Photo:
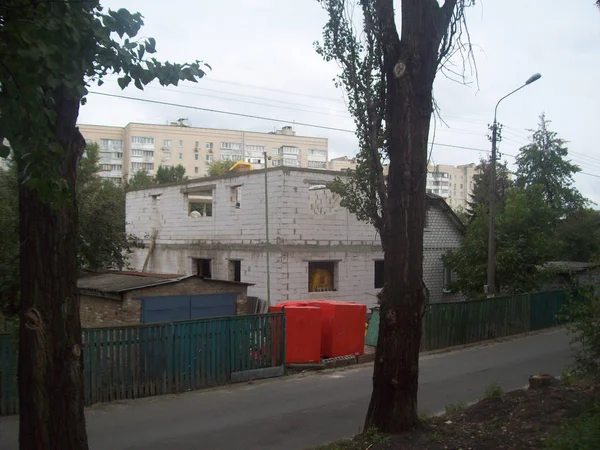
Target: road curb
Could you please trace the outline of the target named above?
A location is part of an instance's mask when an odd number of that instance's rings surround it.
[[[357,356],[352,355],[323,359],[320,363],[308,364],[290,364],[286,365],[286,370],[291,374],[307,371],[319,371],[343,368],[370,363],[375,360],[375,347],[364,347],[370,349],[362,355]],[[512,335],[490,340],[476,342],[433,350],[420,352],[420,357],[426,357],[433,356],[474,348],[488,346],[536,335],[555,332],[565,327],[563,326],[556,326],[549,328]]]

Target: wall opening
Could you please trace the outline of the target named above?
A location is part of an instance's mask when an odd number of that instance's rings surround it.
[[[241,209],[242,193],[242,187],[240,184],[239,186],[235,186],[231,188],[232,193],[231,197],[231,201],[235,208],[236,209]]]
[[[204,190],[200,190],[194,191],[194,194],[189,194],[187,199],[188,203],[188,215],[193,218],[204,217],[211,217],[213,214],[213,188],[211,187]]]
[[[383,288],[384,284],[384,260],[378,260],[374,261],[374,288]]]
[[[241,260],[229,260],[229,279],[230,281],[241,282]]]
[[[337,261],[315,261],[313,262],[308,262],[308,292],[318,292],[337,291],[337,286],[336,280],[337,272]]]
[[[204,278],[211,279],[212,277],[212,269],[211,271],[212,260],[204,258],[198,258],[194,259],[196,274],[197,275]]]

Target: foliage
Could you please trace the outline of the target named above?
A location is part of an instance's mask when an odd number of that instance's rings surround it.
[[[385,188],[383,170],[383,161],[389,157],[389,142],[385,140],[385,124],[386,74],[383,57],[383,43],[375,28],[378,12],[374,2],[361,2],[365,32],[368,42],[361,42],[355,35],[353,25],[345,10],[346,6],[345,1],[330,1],[324,0],[320,2],[329,15],[329,20],[324,30],[324,40],[322,44],[315,43],[316,51],[327,61],[336,61],[341,64],[342,71],[335,83],[336,87],[344,87],[348,96],[348,109],[354,118],[359,147],[356,170],[347,172],[347,177],[337,179],[328,187],[341,196],[341,204],[355,214],[359,220],[372,223],[381,233],[386,212],[387,192]]]
[[[90,269],[123,269],[127,261],[127,255],[132,252],[133,248],[142,245],[133,235],[127,235],[125,228],[125,193],[124,188],[99,177],[100,168],[97,144],[90,144],[86,149],[86,156],[80,161],[78,173],[77,200],[79,207],[79,230],[78,259],[80,267]]]
[[[497,212],[496,225],[496,272],[497,292],[507,291],[511,293],[530,292],[541,282],[538,266],[546,262],[548,257],[550,237],[547,232],[548,225],[553,219],[552,211],[544,200],[541,187],[533,187],[527,192],[516,187],[509,190],[504,206]],[[451,288],[471,296],[481,295],[487,278],[488,213],[481,204],[476,210],[461,247],[446,254],[444,259],[457,275],[456,280],[451,284]]]
[[[156,173],[154,181],[158,184],[177,183],[181,182],[187,179],[185,175],[185,167],[180,164],[176,166],[159,166]]]
[[[459,219],[462,224],[466,226],[467,226],[470,220],[470,216],[466,209],[465,209],[461,206],[457,206],[459,207],[454,208],[454,212]]]
[[[208,172],[208,176],[219,176],[227,174],[232,167],[236,161],[228,159],[220,161],[214,161],[209,165]]]
[[[550,259],[558,261],[571,261],[592,262],[600,260],[600,212],[590,209],[584,208],[571,212],[568,216],[559,219],[555,225],[554,233],[554,237],[551,248],[552,254]]]
[[[0,312],[9,317],[16,313],[19,273],[19,234],[18,201],[17,188],[18,184],[16,166],[12,163],[7,170],[0,168]]]
[[[502,388],[498,382],[492,382],[487,386],[485,391],[484,396],[485,399],[496,398],[502,398],[504,394],[504,392]]]
[[[478,206],[483,205],[486,212],[489,207],[489,195],[491,184],[491,156],[488,160],[482,159],[476,168],[476,171],[473,177],[473,187],[468,204],[467,214],[472,218]],[[513,186],[510,170],[508,169],[507,162],[501,163],[496,162],[496,186],[495,199],[497,208],[501,209],[508,194],[509,189]]]
[[[572,386],[575,382],[579,380],[579,377],[569,369],[564,369],[561,375],[559,380],[561,385],[564,386]]]
[[[598,325],[600,317],[600,293],[595,284],[595,279],[581,281],[573,277],[573,288],[569,303],[565,307],[563,318],[567,319],[567,328],[571,336],[575,358],[574,375],[592,377],[596,382],[600,382],[600,329]]]
[[[574,186],[573,175],[582,170],[566,159],[568,155],[568,149],[564,140],[559,138],[557,134],[549,129],[550,121],[541,114],[538,129],[533,132],[531,143],[521,148],[516,160],[517,165],[516,176],[516,185],[526,190],[537,185],[542,186],[545,201],[556,211],[558,216],[580,209],[585,206],[586,201]]]
[[[156,52],[154,38],[132,41],[143,24],[142,16],[124,9],[103,11],[98,1],[80,2],[31,2],[24,0],[6,0],[0,8],[3,26],[0,30],[0,53],[2,60],[0,67],[0,78],[2,89],[0,97],[0,142],[7,137],[18,161],[22,160],[24,180],[48,199],[61,190],[66,195],[67,185],[58,173],[65,151],[57,141],[54,127],[62,105],[61,100],[81,99],[87,94],[86,81],[102,83],[101,78],[109,72],[120,73],[119,84],[122,89],[133,82],[139,90],[156,78],[162,85],[177,84],[181,80],[195,81],[204,75],[200,60],[190,64],[162,63],[155,58],[145,56]]]
[[[551,450],[595,450],[600,448],[600,402],[597,397],[584,400],[582,411],[575,417],[569,419],[564,423],[553,433],[548,437],[544,443],[544,448]]]
[[[131,178],[127,183],[127,190],[138,189],[142,188],[147,187],[153,184],[153,180],[146,169],[140,169],[142,170],[137,170]]]

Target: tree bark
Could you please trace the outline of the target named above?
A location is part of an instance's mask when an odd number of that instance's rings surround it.
[[[85,422],[82,359],[82,338],[79,299],[77,287],[77,249],[78,215],[75,192],[78,162],[85,148],[85,141],[76,127],[79,105],[79,99],[65,100],[57,95],[55,138],[65,151],[64,159],[59,171],[69,188],[68,199],[56,202],[54,206],[42,200],[38,191],[23,182],[19,186],[21,255],[20,260],[21,297],[19,359],[20,449],[25,450],[88,450]],[[23,161],[18,161],[19,175],[24,173]]]
[[[400,39],[396,31],[392,0],[375,0],[378,10],[379,28],[383,42],[385,74],[387,82],[386,103],[386,126],[388,143],[389,167],[387,194],[388,207],[384,219],[384,229],[381,235],[385,265],[385,284],[380,296],[380,325],[374,365],[373,390],[365,422],[365,429],[374,427],[383,432],[395,433],[411,429],[419,424],[417,406],[419,354],[426,295],[422,274],[423,250],[423,234],[426,205],[427,145],[431,115],[433,111],[432,88],[437,69],[438,51],[443,36],[448,26],[455,1],[447,0],[441,9],[436,1],[422,0],[407,0],[402,2],[402,34]]]

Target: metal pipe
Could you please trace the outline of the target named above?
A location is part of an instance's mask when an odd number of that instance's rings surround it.
[[[264,164],[265,202],[265,219],[266,241],[265,245],[266,255],[266,264],[267,286],[267,303],[269,307],[271,305],[270,296],[270,260],[269,237],[269,226],[268,203],[268,181],[267,158],[267,153],[266,150],[263,154],[264,158]]]

